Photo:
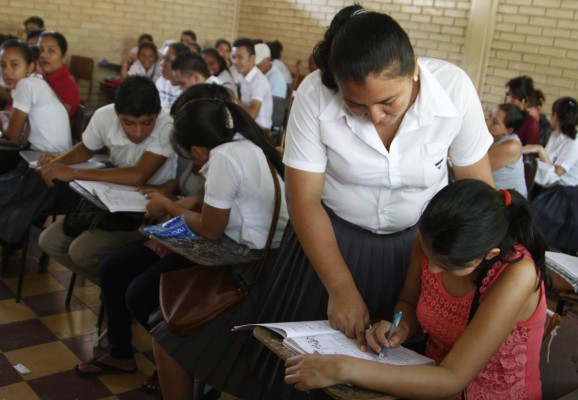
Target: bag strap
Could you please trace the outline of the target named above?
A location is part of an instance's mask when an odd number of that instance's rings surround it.
[[[259,277],[267,260],[268,254],[273,241],[280,212],[281,202],[281,192],[280,185],[276,170],[272,163],[268,159],[268,164],[272,175],[275,191],[275,205],[268,236],[266,244],[262,252],[260,259],[253,269],[250,280],[249,286],[253,285]]]

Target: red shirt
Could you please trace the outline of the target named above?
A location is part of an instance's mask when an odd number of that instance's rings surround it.
[[[521,141],[522,145],[533,144],[540,144],[540,127],[538,121],[532,116],[528,115],[528,116],[519,130],[516,132]]]
[[[69,117],[72,125],[73,118],[80,105],[80,94],[78,86],[70,73],[67,65],[64,66],[50,75],[45,77],[47,82],[57,95],[63,104],[70,106]]]

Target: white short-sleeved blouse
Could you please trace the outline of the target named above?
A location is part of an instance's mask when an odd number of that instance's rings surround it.
[[[562,133],[557,131],[552,133],[545,148],[546,153],[554,165],[557,165],[563,168],[567,172],[560,177],[560,184],[566,186],[578,186],[578,141],[573,139]]]
[[[388,152],[380,139],[373,125],[368,119],[351,114],[345,107],[341,94],[324,86],[319,71],[310,74],[299,87],[292,109],[287,132],[284,163],[291,168],[318,173],[325,173],[325,186],[321,200],[339,216],[345,220],[376,233],[394,233],[416,224],[427,201],[447,183],[447,164],[448,154],[455,166],[468,166],[482,159],[493,141],[488,131],[479,98],[471,81],[464,71],[450,63],[435,59],[419,58],[420,91],[415,102],[406,113]]]

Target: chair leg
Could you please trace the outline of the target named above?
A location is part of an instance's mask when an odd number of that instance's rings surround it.
[[[194,388],[194,394],[193,399],[201,399],[203,395],[205,388],[205,382],[197,379],[195,379]]]
[[[38,265],[39,269],[37,270],[40,272],[45,272],[47,271],[47,267],[49,263],[49,257],[46,253],[42,252],[39,258]]]
[[[70,279],[68,287],[67,295],[65,301],[65,305],[68,306],[69,306],[73,292],[77,275],[76,273],[73,273]]]
[[[107,331],[102,329],[102,323],[103,325],[105,311],[104,304],[101,299],[97,320],[95,324],[93,336],[93,347],[95,348],[99,347],[101,342],[106,335]]]
[[[558,315],[563,316],[564,306],[565,306],[565,302],[563,299],[559,298],[556,305],[556,312]]]
[[[28,231],[25,235],[22,243],[20,268],[19,272],[15,302],[20,303],[23,286],[24,274],[26,266],[27,257],[27,253],[29,241],[29,236],[30,232]]]

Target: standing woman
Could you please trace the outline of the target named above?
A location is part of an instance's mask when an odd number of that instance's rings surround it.
[[[271,289],[264,299],[259,322],[329,319],[331,326],[358,340],[361,347],[366,348],[365,333],[371,318],[390,318],[403,283],[421,209],[448,182],[447,160],[451,157],[457,179],[474,178],[493,183],[487,152],[492,141],[475,88],[463,70],[445,61],[416,57],[407,35],[395,20],[384,14],[367,11],[357,4],[344,8],[335,16],[322,41],[315,48],[315,60],[320,69],[306,77],[297,92],[289,121],[284,160],[286,167],[286,189],[291,222],[286,230],[276,268],[276,281],[266,286]],[[270,390],[286,398],[291,397],[283,383],[283,365],[264,351],[259,351],[255,369]]]
[[[522,111],[526,110],[529,99],[535,92],[532,78],[528,76],[520,76],[510,80],[506,84],[506,88],[504,102],[518,106]],[[523,145],[530,144],[536,144],[540,143],[540,127],[538,122],[532,115],[528,115],[522,126],[517,133]]]
[[[39,64],[49,85],[55,92],[67,110],[71,123],[74,117],[80,105],[81,100],[78,86],[70,72],[67,64],[65,64],[68,47],[66,38],[61,33],[57,32],[45,31],[40,36],[37,43],[39,50]]]

